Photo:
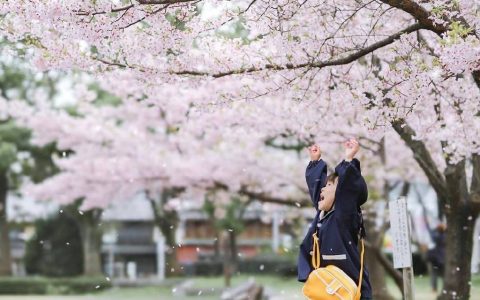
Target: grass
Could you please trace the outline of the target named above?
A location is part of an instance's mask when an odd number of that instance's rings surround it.
[[[73,296],[0,296],[0,300],[82,300],[125,300],[129,299],[140,300],[149,300],[158,299],[165,300],[176,299],[215,300],[219,299],[223,285],[223,277],[197,277],[192,279],[194,288],[201,290],[200,295],[196,294],[192,296],[183,296],[173,295],[171,285],[143,287],[137,288],[121,288],[115,287],[98,293],[92,294]],[[240,275],[232,279],[232,285],[235,286],[253,277],[255,281],[265,286],[267,290],[275,294],[275,300],[283,300],[304,299],[301,293],[302,284],[294,278],[287,278],[264,275]],[[420,300],[433,300],[437,297],[430,291],[429,277],[422,277],[420,276],[415,278],[415,299]],[[480,300],[480,276],[476,275],[472,281],[471,300]],[[400,291],[394,286],[393,282],[389,280],[387,286],[392,295],[397,299],[401,299]]]

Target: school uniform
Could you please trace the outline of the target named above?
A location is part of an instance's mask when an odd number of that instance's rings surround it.
[[[312,202],[317,212],[315,217],[310,225],[306,235],[300,246],[298,260],[298,281],[305,282],[313,268],[311,264],[311,257],[313,246],[312,234],[317,230],[320,245],[321,261],[320,268],[329,265],[335,265],[341,269],[358,284],[360,269],[360,254],[357,247],[358,243],[358,233],[364,234],[363,223],[360,206],[366,202],[368,195],[367,185],[361,174],[360,162],[354,158],[351,162],[343,161],[334,168],[339,177],[335,195],[334,207],[328,212],[322,212],[318,210],[318,205],[320,190],[326,185],[327,165],[323,160],[309,163],[306,170],[306,179]],[[364,264],[364,270],[361,291],[362,299],[372,299],[372,290],[367,269]]]

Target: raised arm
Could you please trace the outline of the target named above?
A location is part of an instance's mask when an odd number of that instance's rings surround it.
[[[305,175],[308,188],[312,203],[316,210],[318,211],[318,204],[321,188],[325,186],[326,182],[327,174],[327,166],[325,162],[321,158],[321,153],[320,149],[317,145],[313,145],[308,148],[311,160],[308,165],[306,169]]]
[[[349,140],[345,145],[346,158],[336,166],[335,171],[339,176],[335,199],[335,209],[346,214],[357,212],[360,206],[364,204],[368,197],[368,189],[365,181],[361,173],[360,161],[354,157],[359,148],[358,142],[355,140]]]

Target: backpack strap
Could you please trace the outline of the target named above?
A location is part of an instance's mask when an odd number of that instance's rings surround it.
[[[363,277],[364,257],[364,252],[365,248],[364,244],[364,240],[366,237],[366,232],[364,224],[363,215],[361,208],[359,208],[360,222],[359,234],[359,238],[361,243],[361,248],[360,261],[361,265],[360,269],[359,280],[357,287],[357,290],[355,298],[357,300],[359,300],[361,295],[361,288]]]
[[[357,284],[357,289],[355,297],[356,300],[360,299],[361,293],[361,288],[363,277],[364,256],[364,240],[365,239],[361,238],[361,254],[360,258],[361,264],[360,272],[358,286]]]
[[[313,243],[312,262],[312,266],[315,268],[313,269],[318,269],[320,266],[321,260],[319,243],[319,239],[317,235],[317,232],[316,232],[312,234],[313,239]]]
[[[311,263],[312,261],[312,266],[316,269],[320,268],[321,259],[319,243],[319,239],[316,231],[312,236],[313,238],[313,249]],[[360,239],[361,245],[361,251],[360,260],[361,264],[358,284],[357,285],[357,290],[355,296],[356,300],[360,299],[361,293],[361,288],[363,277],[364,255],[364,250],[365,250],[363,237]]]
[[[363,215],[362,211],[359,207],[358,213],[360,217],[360,222],[359,235],[361,239],[366,238],[366,232],[364,224]]]

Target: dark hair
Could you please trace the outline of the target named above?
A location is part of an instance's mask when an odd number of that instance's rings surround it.
[[[338,179],[338,174],[335,172],[331,173],[329,176],[328,174],[327,181],[325,182],[330,182],[334,183],[336,179],[337,177]]]

